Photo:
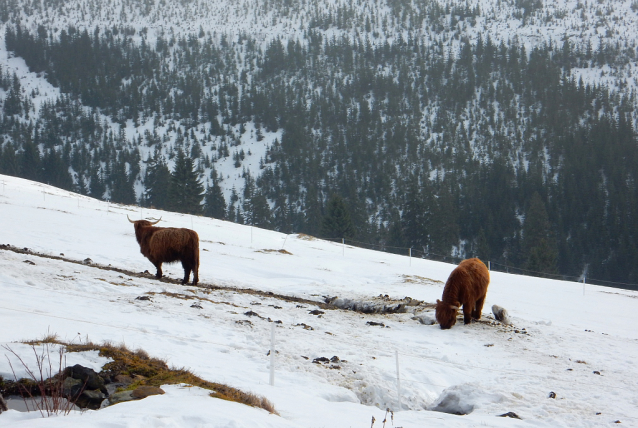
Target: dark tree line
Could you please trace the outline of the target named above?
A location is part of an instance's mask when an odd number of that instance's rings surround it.
[[[634,96],[570,79],[569,69],[636,59],[632,47],[601,45],[597,51],[568,44],[539,46],[528,52],[518,43],[461,40],[459,52],[449,53],[441,42],[425,44],[414,37],[399,37],[392,43],[372,43],[365,32],[358,37],[325,37],[324,25],[347,25],[353,17],[346,8],[336,16],[318,17],[303,42],[273,39],[263,52],[249,36],[234,42],[207,35],[159,38],[154,46],[135,42],[124,29],[65,29],[56,34],[43,26],[33,35],[18,26],[7,26],[6,47],[25,59],[32,71],[41,71],[66,94],[54,103],[44,105],[37,116],[14,76],[1,72],[0,83],[6,93],[0,118],[0,172],[35,179],[98,197],[217,217],[289,232],[302,232],[329,238],[351,238],[392,250],[411,247],[428,257],[473,256],[542,274],[578,275],[587,264],[593,278],[638,283],[638,254],[636,180],[637,171]],[[282,132],[262,160],[258,177],[243,169],[244,187],[224,198],[224,178],[216,170],[214,161],[231,156],[239,172],[244,158],[237,131],[251,121],[258,132]],[[105,115],[118,125],[153,118],[158,127],[131,141],[102,120]],[[153,155],[142,161],[139,147],[151,147]],[[168,122],[177,124],[161,136],[157,131]],[[469,20],[478,12],[465,9],[459,16]],[[145,189],[136,200],[136,182]],[[397,14],[406,6],[396,1]],[[19,119],[31,116],[31,125]]]

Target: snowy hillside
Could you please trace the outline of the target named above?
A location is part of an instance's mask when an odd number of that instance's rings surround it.
[[[0,426],[57,427],[80,424],[85,427],[164,426],[354,427],[381,426],[386,407],[394,411],[394,420],[385,425],[398,427],[477,426],[512,427],[593,427],[638,425],[638,369],[637,292],[493,272],[481,323],[459,324],[448,330],[419,322],[434,317],[430,304],[441,297],[443,285],[454,265],[359,249],[295,234],[288,235],[219,220],[107,203],[18,178],[0,176],[0,296],[0,343],[30,353],[17,343],[55,333],[61,340],[123,343],[133,349],[142,349],[176,367],[186,367],[203,378],[259,394],[272,401],[280,416],[207,396],[197,389],[165,386],[166,394],[103,409],[46,419],[12,410],[0,415]],[[161,225],[196,229],[201,241],[200,287],[182,286],[138,274],[153,267],[140,253],[128,217],[162,217]],[[327,296],[364,302],[383,301],[411,298],[424,302],[399,314],[366,314],[333,308],[312,313]],[[276,321],[275,385],[269,385],[269,352],[272,321]],[[508,309],[514,325],[499,325],[488,312],[494,303]],[[163,269],[168,278],[181,279],[181,266],[171,264]],[[0,375],[9,379],[13,376],[1,349]],[[99,366],[104,363],[90,356],[73,358]],[[316,358],[336,356],[340,362],[312,363]],[[401,409],[397,397],[397,355],[399,365]],[[436,407],[468,414],[460,415],[432,411]],[[515,412],[521,420],[498,416],[508,412]],[[302,305],[281,296],[306,299]],[[140,296],[150,296],[151,300],[135,300]]]
[[[490,259],[496,268],[575,280],[585,272],[599,284],[638,284],[638,199],[635,195],[638,176],[638,4],[636,0],[558,1],[522,0],[423,1],[397,0],[250,1],[76,0],[51,2],[0,0],[0,173],[30,179],[103,200],[205,215],[288,233],[297,232],[337,239],[344,237],[341,231],[321,230],[333,195],[344,200],[353,223],[351,238],[377,248],[411,249],[436,260],[477,256]],[[195,189],[188,198],[176,196],[178,186]],[[191,181],[173,174],[188,169]]]

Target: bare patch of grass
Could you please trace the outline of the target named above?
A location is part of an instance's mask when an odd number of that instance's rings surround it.
[[[34,345],[47,344],[59,344],[58,335],[55,333],[47,332],[42,338],[31,341],[24,341],[21,343],[28,344],[34,346]]]
[[[417,275],[402,275],[403,281],[404,283],[408,283],[427,284],[425,285],[434,284],[443,284],[443,281],[431,279],[426,277],[422,277]]]
[[[109,284],[117,286],[132,287],[137,287],[137,284],[132,283],[116,282],[111,281],[101,278],[95,278],[98,280],[109,283]],[[132,281],[132,279],[129,279],[129,281]]]
[[[311,241],[317,240],[317,238],[313,236],[301,233],[300,232],[297,236],[297,238],[302,240]]]
[[[263,249],[261,250],[256,250],[256,252],[263,253],[276,253],[288,255],[292,255],[293,254],[284,249],[277,250],[275,249]]]
[[[223,304],[235,307],[240,307],[235,304],[228,302],[224,302],[216,301],[207,298],[194,295],[188,295],[184,294],[164,291],[158,293],[152,292],[148,292],[145,294],[151,295],[155,295],[157,294],[178,299],[185,300],[193,300],[206,301],[215,304]],[[189,290],[193,293],[196,291]],[[210,294],[210,292],[207,293]]]

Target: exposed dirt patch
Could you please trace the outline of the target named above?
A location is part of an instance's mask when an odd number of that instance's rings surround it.
[[[9,244],[0,244],[0,250],[11,251],[20,254],[30,255],[77,264],[103,270],[118,272],[132,277],[141,278],[154,279],[158,281],[177,285],[181,285],[181,279],[174,279],[165,277],[158,279],[152,274],[147,271],[143,272],[135,272],[115,267],[111,265],[106,266],[96,263],[87,265],[80,261],[61,256],[39,253],[28,248],[19,248]],[[332,305],[327,304],[319,300],[313,300],[258,290],[244,288],[240,288],[200,282],[196,287],[207,290],[217,290],[228,291],[270,298],[274,298],[285,301],[316,306],[323,309],[338,309]],[[191,284],[187,286],[193,287]]]
[[[292,255],[293,254],[284,249],[277,250],[273,249],[263,249],[261,250],[256,250],[256,252],[263,253],[275,253],[288,255]]]
[[[301,233],[297,235],[297,238],[302,240],[311,241],[317,240],[317,238],[313,236]]]
[[[417,275],[402,275],[403,281],[405,283],[412,283],[428,285],[440,285],[445,283],[443,281],[431,279],[426,277],[422,277]]]

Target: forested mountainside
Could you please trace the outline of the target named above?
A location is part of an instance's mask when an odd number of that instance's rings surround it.
[[[436,1],[383,0],[369,1],[181,1],[40,1],[0,0],[4,49],[0,51],[0,173],[38,180],[102,199],[212,216],[287,232],[300,232],[327,238],[346,238],[390,251],[442,259],[476,256],[491,261],[494,269],[524,269],[526,273],[577,277],[587,270],[588,280],[638,283],[637,176],[638,1],[552,1],[532,0]]]

